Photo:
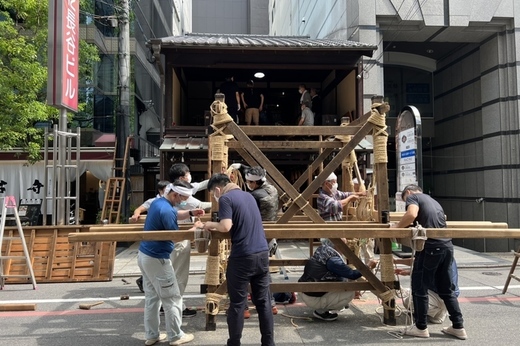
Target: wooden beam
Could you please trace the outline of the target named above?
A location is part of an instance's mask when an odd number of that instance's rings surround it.
[[[354,120],[351,120],[349,126],[358,126],[362,124],[367,122],[367,121],[371,115],[371,110],[370,110],[364,114],[360,117]]]
[[[373,229],[361,228],[339,229],[330,229],[328,224],[321,229],[317,228],[306,228],[299,225],[295,229],[290,231],[286,228],[270,229],[265,229],[266,238],[288,239],[331,238],[383,238],[387,239],[396,238],[406,238],[411,236],[411,230],[407,228]],[[92,241],[131,241],[154,240],[164,241],[167,240],[178,241],[187,239],[193,241],[193,232],[189,231],[151,231],[111,232],[95,232],[69,233],[69,241],[73,242]],[[444,229],[427,229],[427,236],[433,238],[453,238],[457,239],[468,238],[520,238],[520,229],[507,229],[483,228],[479,229],[467,228],[446,228]],[[214,232],[212,234],[213,239],[229,239],[229,234]]]
[[[335,141],[253,141],[258,148],[265,149],[271,149],[275,150],[284,149],[293,149],[297,148],[306,149],[334,148],[339,148],[343,147],[343,143],[339,141],[333,140]],[[234,149],[243,148],[242,143],[237,141],[229,141],[227,144],[229,148]]]
[[[306,178],[309,172],[313,172],[320,167],[325,160],[333,151],[332,149],[328,148],[327,148],[311,163],[305,171],[296,181],[293,185],[297,190],[305,183],[307,179]]]
[[[270,284],[271,292],[320,292],[343,291],[373,291],[375,290],[372,284],[368,282],[282,282],[274,282]]]
[[[36,304],[21,304],[14,303],[12,304],[0,304],[0,311],[4,311],[2,312],[9,311],[35,311],[36,309]]]
[[[279,224],[274,221],[265,221],[263,224],[265,230],[274,230],[313,229],[320,229],[324,227],[331,230],[339,230],[356,228],[375,229],[384,229],[389,230],[390,224],[383,224],[375,222],[353,221],[329,221],[325,222],[326,226],[323,224],[315,224],[308,220],[294,221],[283,224]],[[496,229],[508,229],[507,223],[478,222],[447,221],[447,229],[485,229],[489,231]],[[134,224],[116,224],[100,226],[90,226],[89,232],[128,232],[143,231],[144,224],[136,223]],[[193,224],[179,224],[180,230],[185,231],[193,227]]]
[[[273,179],[280,187],[294,202],[291,206],[297,206],[305,212],[305,214],[309,216],[313,222],[320,223],[325,222],[309,204],[307,199],[301,199],[299,193],[267,158],[251,140],[243,131],[241,127],[234,123],[229,123],[227,128],[235,137],[238,140],[243,144],[245,150],[257,160],[262,167],[267,170]],[[256,128],[260,126],[252,126]],[[272,128],[271,126],[266,128]]]
[[[361,140],[373,130],[373,124],[366,122],[352,138],[336,155],[316,178],[316,179],[312,181],[301,195],[299,199],[308,200],[323,182],[342,162],[344,158],[351,154],[350,153]],[[299,210],[298,206],[293,203],[280,218],[276,223],[287,223],[293,215]],[[336,126],[336,128],[348,128],[349,126],[341,127],[343,126]]]
[[[340,252],[345,255],[349,262],[349,264],[353,264],[373,286],[380,294],[388,290],[386,286],[382,284],[372,271],[362,262],[360,258],[355,255],[350,249],[341,239],[333,238],[329,238],[334,244],[336,249]]]
[[[282,137],[291,136],[317,136],[321,135],[325,136],[348,135],[355,135],[359,130],[361,126],[353,126],[349,125],[344,127],[336,126],[240,126],[240,129],[248,136],[284,136]]]
[[[270,259],[269,261],[269,265],[272,266],[305,266],[308,261],[308,259],[297,259],[283,258],[281,259]]]
[[[447,227],[450,228],[508,228],[508,224],[504,222],[496,222],[498,223],[490,222],[468,221],[447,221]]]
[[[373,222],[352,221],[346,222],[342,221],[334,222],[330,221],[325,223],[327,228],[332,229],[364,228],[380,228],[389,229],[389,224],[381,224]],[[90,228],[90,232],[116,232],[139,231],[143,231],[143,224],[115,224],[111,227],[105,226],[93,226]],[[278,224],[273,221],[267,221],[263,223],[265,229],[296,229],[301,227],[305,227],[313,229],[320,229],[324,227],[324,224],[319,224],[309,223],[311,221],[282,224]],[[193,227],[193,224],[179,224],[180,230],[185,231]]]

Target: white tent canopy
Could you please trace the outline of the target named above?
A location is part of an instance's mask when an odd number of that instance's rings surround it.
[[[45,167],[44,162],[39,162],[31,165],[22,160],[8,160],[0,162],[0,180],[7,183],[3,186],[6,190],[0,194],[0,197],[10,196],[14,196],[17,202],[21,199],[44,199],[43,187],[38,193],[32,190],[33,184],[36,180],[47,187],[47,196],[52,198],[52,191],[50,187],[54,186],[53,181],[53,170],[49,168],[48,175],[48,181],[44,181],[45,173]],[[98,179],[105,181],[111,176],[112,160],[80,160],[78,168],[80,176],[88,170]],[[75,180],[76,169],[72,168],[68,170],[71,181]],[[51,210],[51,202],[49,198],[47,210]]]

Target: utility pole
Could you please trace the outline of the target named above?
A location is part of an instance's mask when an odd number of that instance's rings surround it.
[[[116,119],[116,169],[116,175],[126,179],[127,175],[126,170],[122,170],[125,159],[125,149],[126,141],[130,131],[129,123],[130,101],[130,41],[129,18],[129,0],[121,0],[122,13],[118,17],[120,31],[119,32],[118,58],[119,66],[119,79],[118,83],[119,93],[119,102]],[[128,197],[129,184],[127,184],[121,199],[122,212],[123,220],[128,219],[129,204]]]

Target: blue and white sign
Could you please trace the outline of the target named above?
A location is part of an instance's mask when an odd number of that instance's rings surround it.
[[[397,163],[397,181],[396,204],[396,211],[405,211],[405,202],[401,200],[401,192],[408,184],[415,184],[419,185],[422,183],[421,130],[421,124],[420,115],[417,109],[412,106],[407,106],[401,112],[398,117],[396,128],[396,141]]]

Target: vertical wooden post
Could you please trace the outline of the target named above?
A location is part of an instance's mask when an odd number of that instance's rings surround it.
[[[377,190],[378,222],[388,222],[389,204],[389,196],[387,166],[388,159],[387,152],[387,144],[388,134],[386,131],[386,113],[389,109],[388,104],[383,102],[383,96],[372,97],[372,110],[371,121],[374,125],[373,131],[374,155],[374,173],[376,178]],[[387,264],[394,260],[392,258],[391,239],[380,239],[380,255],[382,268],[389,271],[382,270],[381,275],[381,279],[384,284],[391,289],[394,287],[394,281],[393,266]],[[395,312],[395,300],[391,299],[388,303],[383,305],[384,309],[384,323],[388,325],[396,325]]]
[[[218,93],[215,96],[215,100],[211,105],[211,113],[212,117],[211,122],[214,132],[209,136],[208,165],[208,169],[210,176],[214,174],[221,173],[226,170],[228,162],[228,149],[226,143],[226,135],[224,131],[228,123],[234,121],[227,112],[227,107],[224,102],[224,94]],[[209,246],[209,254],[208,258],[212,256],[219,257],[220,241],[228,241],[226,240],[212,240]],[[212,331],[216,330],[216,316],[206,312],[206,331]],[[212,221],[217,221],[218,213],[218,203],[211,197],[212,203]],[[215,293],[218,287],[215,283],[207,283],[206,288],[206,293]],[[208,260],[207,265],[207,270],[220,270],[217,268],[210,268]],[[219,278],[223,277],[219,274]]]

